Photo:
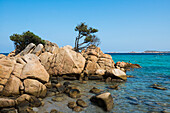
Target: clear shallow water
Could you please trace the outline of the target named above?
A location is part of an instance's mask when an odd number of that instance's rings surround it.
[[[116,91],[112,91],[112,94],[118,95],[115,102],[116,104],[113,110],[113,111],[118,112],[146,112],[155,111],[159,112],[164,110],[165,109],[170,109],[170,55],[113,55],[112,53],[112,57],[115,62],[119,61],[123,61],[127,62],[136,63],[142,66],[142,68],[138,69],[133,70],[135,71],[128,71],[127,74],[135,76],[135,78],[128,78],[127,82],[121,85],[120,84],[121,89]],[[159,90],[148,87],[153,84],[155,84],[153,83],[160,84],[168,89],[169,90]],[[135,97],[137,99],[128,99],[129,96]],[[139,104],[137,105],[132,105],[134,104]]]
[[[116,54],[118,55],[111,54],[113,59],[115,62],[120,61],[122,61],[140,64],[142,68],[127,72],[128,75],[132,75],[136,78],[129,78],[128,77],[127,82],[121,83],[117,83],[115,84],[119,84],[119,90],[113,90],[105,88],[108,86],[116,83],[105,84],[104,82],[90,81],[88,81],[87,84],[80,84],[79,81],[70,81],[76,84],[80,89],[82,93],[83,94],[81,98],[87,102],[89,106],[89,107],[85,108],[81,113],[103,113],[104,111],[100,108],[96,106],[92,105],[92,104],[89,100],[92,95],[94,94],[88,93],[91,88],[95,86],[96,87],[102,89],[111,93],[114,99],[114,107],[111,112],[112,113],[137,113],[156,112],[160,112],[166,109],[170,109],[170,55],[159,55],[155,54],[151,55],[132,55],[126,54],[127,55],[122,55]],[[71,101],[77,101],[74,99],[72,99],[65,95],[64,96],[65,100],[62,102],[55,102],[51,101],[52,97],[48,97],[44,99],[45,105],[38,108],[38,113],[42,113],[46,111],[48,112],[52,109],[56,109],[65,113],[72,113],[73,111],[67,107],[67,103]],[[153,83],[160,84],[168,89],[169,90],[159,90],[148,87],[153,84],[155,84]]]

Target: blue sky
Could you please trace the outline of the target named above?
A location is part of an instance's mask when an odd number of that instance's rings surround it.
[[[170,0],[0,0],[0,52],[9,52],[15,49],[12,41],[8,37],[14,33],[21,33],[29,30],[33,32],[37,35],[44,39],[57,43],[61,47],[65,45],[69,45],[74,46],[74,41],[77,34],[74,30],[75,26],[81,22],[86,22],[90,26],[97,28],[99,31],[96,35],[100,38],[101,44],[99,47],[105,52],[109,52],[113,51],[120,52],[136,51],[153,50],[170,50]]]

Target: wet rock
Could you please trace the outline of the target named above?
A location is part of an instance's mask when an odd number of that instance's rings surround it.
[[[71,109],[75,108],[77,106],[76,102],[69,102],[67,106]]]
[[[99,75],[92,75],[87,78],[90,80],[102,80],[103,78],[103,76]]]
[[[51,80],[52,83],[58,84],[58,80]]]
[[[77,78],[78,77],[74,76],[69,75],[71,76],[65,75],[62,76],[64,80],[77,80]]]
[[[103,93],[96,96],[91,97],[90,101],[91,101],[96,104],[100,107],[101,107],[106,111],[111,111],[113,107],[113,99],[110,93],[108,92],[104,93]]]
[[[59,102],[63,101],[65,99],[62,97],[54,97],[53,96],[52,101]]]
[[[156,84],[154,84],[150,86],[152,88],[162,90],[167,90],[167,88],[160,86],[162,85]]]
[[[14,108],[2,108],[0,111],[0,113],[17,113],[17,110]]]
[[[122,71],[119,69],[114,69],[112,70],[113,78],[115,77],[119,78],[123,80],[127,80],[127,78],[126,73]]]
[[[47,82],[49,83],[43,84],[48,88],[52,88],[52,86],[51,82]]]
[[[133,105],[138,105],[140,103],[136,102],[128,102]]]
[[[77,107],[74,107],[73,111],[78,112],[82,111],[83,109],[79,106],[75,106]]]
[[[16,105],[20,105],[18,104],[22,103],[26,101],[30,101],[31,97],[31,96],[27,94],[24,94],[22,95],[15,100]]]
[[[15,106],[15,101],[13,99],[5,98],[0,98],[0,108],[7,107],[11,107]]]
[[[45,104],[45,102],[43,101],[41,101],[41,106],[44,106]]]
[[[108,78],[104,81],[107,83],[111,82],[112,80],[112,78],[110,77],[106,77]]]
[[[56,88],[59,93],[63,93],[66,89],[64,85],[63,87],[63,85],[59,83],[55,85]]]
[[[87,84],[87,81],[80,81],[81,84]]]
[[[78,99],[76,102],[78,106],[83,107],[83,108],[88,106],[86,102],[81,99]]]
[[[62,112],[61,112],[55,109],[53,109],[49,112],[52,113],[64,113]]]
[[[73,98],[78,98],[82,95],[80,95],[80,90],[76,89],[70,89],[69,94],[70,97]]]
[[[29,101],[31,107],[40,107],[41,105],[41,101],[37,98],[35,96],[31,96],[31,99]]]
[[[55,95],[57,93],[53,92],[47,92],[47,97],[51,97]]]
[[[71,86],[67,87],[67,89],[65,91],[66,95],[67,93],[69,97],[74,98],[78,98],[82,95],[80,95],[80,91],[78,87]]]
[[[110,89],[116,89],[117,90],[118,89],[118,85],[112,85],[107,87]]]
[[[64,82],[63,86],[64,85],[66,87],[67,87],[72,83],[68,82]]]
[[[135,97],[130,96],[125,98],[128,98],[126,99],[133,101],[134,102],[138,102],[138,99]]]
[[[25,101],[17,105],[18,112],[21,113],[27,113],[27,111],[29,108],[29,102],[27,101]]]
[[[132,75],[127,75],[127,78],[136,78]]]
[[[95,87],[93,87],[89,92],[91,93],[98,94],[102,92],[104,90],[99,89]]]

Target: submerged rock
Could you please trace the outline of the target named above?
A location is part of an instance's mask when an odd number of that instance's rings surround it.
[[[52,101],[59,102],[63,101],[65,99],[62,97],[54,97],[53,96]]]
[[[111,89],[116,89],[117,90],[118,89],[118,85],[112,85],[110,86],[107,87]]]
[[[75,106],[77,107],[74,107],[73,111],[79,112],[83,110],[80,106]]]
[[[108,92],[104,93],[103,93],[96,96],[91,97],[90,101],[91,101],[100,107],[101,107],[106,111],[111,111],[113,107],[113,99],[110,93]]]
[[[99,89],[95,87],[93,87],[89,92],[91,93],[98,94],[102,92],[104,90]]]
[[[78,99],[76,102],[78,106],[84,107],[83,108],[88,106],[86,102],[81,99]]]
[[[152,88],[162,90],[167,90],[167,88],[160,86],[162,85],[156,84],[154,84],[150,86]]]
[[[76,102],[69,102],[67,106],[71,109],[75,108],[77,106]]]

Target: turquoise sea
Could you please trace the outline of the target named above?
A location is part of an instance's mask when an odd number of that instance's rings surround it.
[[[111,112],[112,113],[150,113],[154,112],[155,113],[159,113],[163,111],[170,112],[170,54],[110,54],[115,62],[120,61],[135,63],[136,63],[142,66],[143,67],[139,69],[135,69],[127,72],[127,75],[132,75],[135,77],[133,78],[128,78],[126,82],[120,83],[111,83],[107,84],[103,82],[90,81],[89,80],[87,84],[81,84],[77,80],[77,84],[81,87],[84,92],[87,92],[85,96],[81,97],[89,104],[89,107],[85,108],[81,113],[103,113],[104,111],[100,108],[96,106],[92,105],[89,99],[92,95],[91,93],[88,93],[92,86],[102,89],[111,93],[114,99],[114,107]],[[49,111],[54,108],[58,110],[63,112],[72,113],[73,111],[67,107],[66,108],[68,101],[75,101],[67,96],[65,96],[65,101],[55,103],[51,101],[51,97],[48,97],[44,99],[45,103],[45,106],[39,108],[39,112]],[[149,87],[149,86],[153,84],[159,84],[166,88],[168,89],[166,90],[160,90]],[[119,88],[120,89],[116,90],[107,89],[107,86],[115,84],[119,84]]]
[[[142,66],[143,67],[139,69],[135,69],[127,72],[127,75],[132,75],[136,78],[128,78],[127,82],[123,84],[120,84],[120,88],[121,89],[112,91],[112,95],[116,95],[115,99],[115,106],[113,110],[113,112],[119,112],[117,113],[128,112],[137,112],[135,113],[144,112],[160,112],[165,110],[170,112],[170,54],[110,54],[115,62],[120,61],[135,63],[136,63]],[[168,89],[166,90],[161,90],[150,88],[149,86],[156,83],[161,85],[166,88]]]

